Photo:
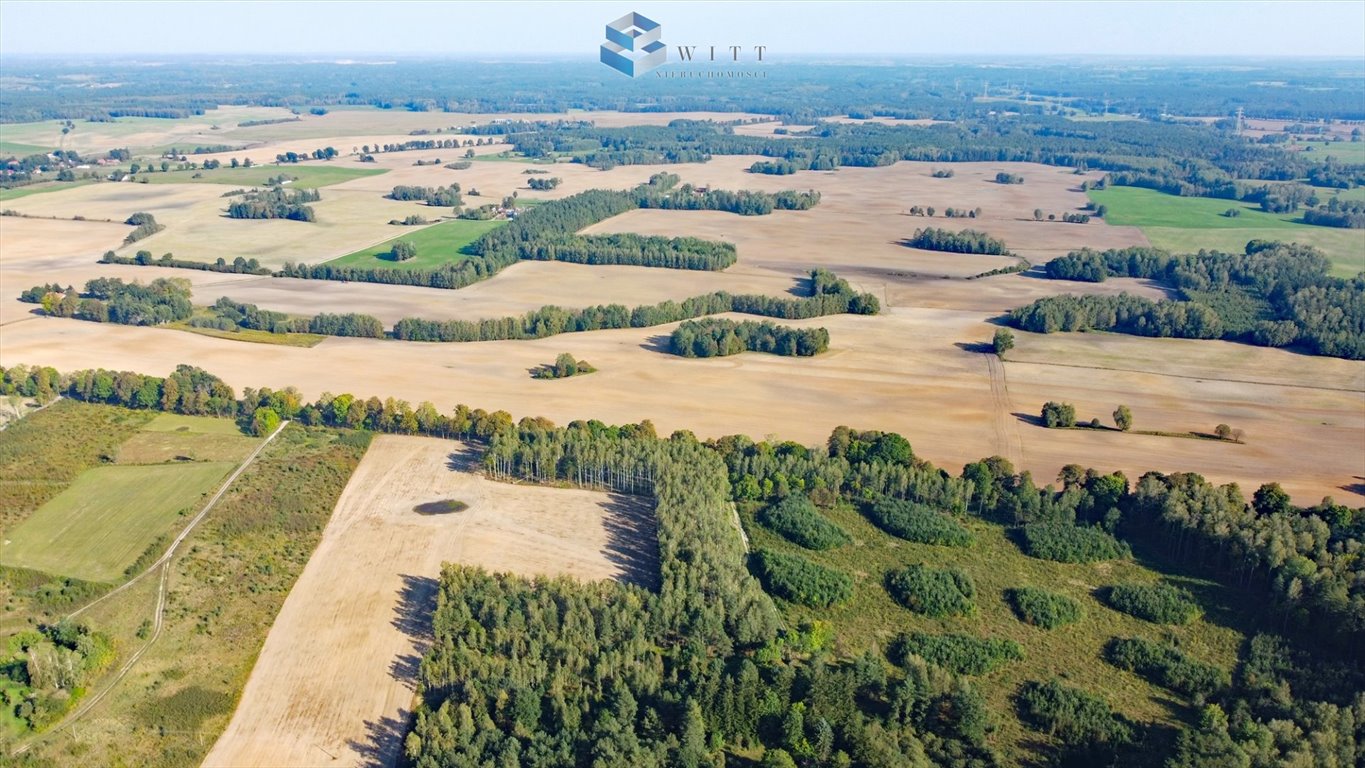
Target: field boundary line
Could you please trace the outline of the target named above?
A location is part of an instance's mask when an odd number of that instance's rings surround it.
[[[1207,381],[1302,389],[1351,393],[1356,394],[1365,393],[1365,389],[1357,389],[1306,384],[1295,384],[1254,380],[1227,378],[1212,376],[1197,376],[1184,374],[1164,373],[1149,370],[1065,363],[1011,359],[1007,362],[1014,364],[1023,364],[1121,372],[1125,372],[1199,381]]]
[[[238,467],[224,482],[196,516],[184,528],[159,559],[145,570],[118,587],[67,615],[69,620],[110,597],[121,592],[159,568],[160,573],[152,632],[145,643],[133,653],[101,690],[88,697],[58,725],[42,734],[39,739],[56,734],[70,727],[91,710],[114,688],[158,639],[164,628],[167,586],[170,574],[171,561],[180,544],[190,535],[237,479],[255,460],[259,455],[291,422],[283,421]],[[35,744],[36,739],[16,748],[11,754],[18,755],[26,752]]]

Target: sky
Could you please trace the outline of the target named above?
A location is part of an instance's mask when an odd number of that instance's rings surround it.
[[[681,2],[622,0],[618,2],[244,2],[67,2],[60,0],[0,0],[0,55],[107,54],[286,54],[503,56],[570,55],[595,56],[605,23],[633,10],[661,23],[665,44],[768,46],[765,61],[825,54],[847,56],[995,55],[1326,56],[1365,58],[1365,4],[1362,0],[1149,2],[1117,0],[1046,2]]]

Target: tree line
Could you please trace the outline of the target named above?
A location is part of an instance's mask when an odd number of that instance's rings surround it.
[[[916,230],[912,236],[901,241],[901,245],[928,250],[958,253],[992,255],[1011,255],[1004,242],[981,231],[970,229],[955,231],[931,227]]]
[[[155,325],[188,319],[193,313],[189,281],[181,278],[159,278],[147,284],[137,282],[125,283],[119,278],[97,278],[87,281],[84,291],[79,293],[70,287],[63,289],[57,285],[41,285],[22,291],[20,301],[41,304],[45,313],[52,316],[129,325]]]
[[[243,199],[230,203],[227,209],[227,217],[237,219],[283,219],[310,222],[315,220],[314,209],[306,203],[319,201],[321,197],[319,191],[310,189],[288,190],[277,186],[259,190],[251,190],[244,193]]]

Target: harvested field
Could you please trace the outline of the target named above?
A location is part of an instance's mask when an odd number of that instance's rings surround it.
[[[588,491],[494,483],[469,470],[466,445],[430,438],[378,436],[339,501],[318,548],[292,590],[270,632],[232,720],[204,762],[206,766],[271,765],[394,765],[412,698],[415,667],[424,649],[441,562],[457,562],[526,575],[565,574],[584,579],[612,578],[651,581],[657,572],[651,513],[639,499]],[[424,515],[413,507],[447,500],[464,501],[468,510]]]

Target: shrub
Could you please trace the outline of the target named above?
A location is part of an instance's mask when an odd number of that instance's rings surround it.
[[[1114,609],[1153,623],[1182,625],[1190,623],[1202,615],[1202,608],[1188,590],[1163,583],[1151,584],[1128,584],[1112,586],[1108,592],[1107,600]]]
[[[916,563],[906,568],[889,572],[886,579],[886,587],[891,596],[908,609],[933,617],[972,614],[976,608],[973,599],[975,593],[974,584],[967,574],[955,568],[937,569]]]
[[[1038,626],[1044,629],[1052,629],[1078,622],[1082,616],[1082,610],[1079,602],[1069,597],[1038,588],[1023,587],[1009,590],[1006,596],[1019,619],[1025,623]]]
[[[892,644],[889,655],[893,662],[904,666],[910,656],[917,656],[930,663],[957,674],[970,675],[981,675],[997,669],[1009,661],[1021,660],[1025,657],[1019,643],[1012,640],[1000,638],[982,638],[958,633],[937,635],[919,632],[900,634]]]
[[[1106,649],[1106,657],[1115,667],[1134,672],[1153,683],[1177,692],[1192,696],[1207,696],[1230,684],[1230,677],[1228,672],[1217,666],[1192,659],[1173,646],[1140,638],[1115,638]]]
[[[767,591],[784,599],[812,607],[825,607],[848,600],[852,595],[852,578],[845,573],[816,564],[800,556],[783,554],[767,550],[757,550],[751,558],[753,571],[763,584]]]
[[[884,497],[873,504],[868,514],[874,523],[891,534],[908,541],[929,544],[964,547],[971,545],[972,537],[969,531],[948,515],[918,503]]]
[[[757,516],[760,523],[800,546],[814,550],[827,550],[849,543],[850,539],[845,531],[822,516],[807,496],[794,495],[764,510]]]
[[[1055,679],[1047,683],[1029,682],[1020,689],[1019,702],[1022,716],[1036,727],[1054,735],[1067,745],[1099,746],[1104,745],[1121,745],[1131,742],[1134,735],[1131,727],[1114,713],[1107,702],[1092,694],[1065,686]]]
[[[1098,527],[1072,525],[1067,523],[1048,522],[1024,525],[1021,531],[1023,550],[1030,556],[1041,559],[1067,563],[1086,563],[1128,557],[1130,553],[1129,547]]]

